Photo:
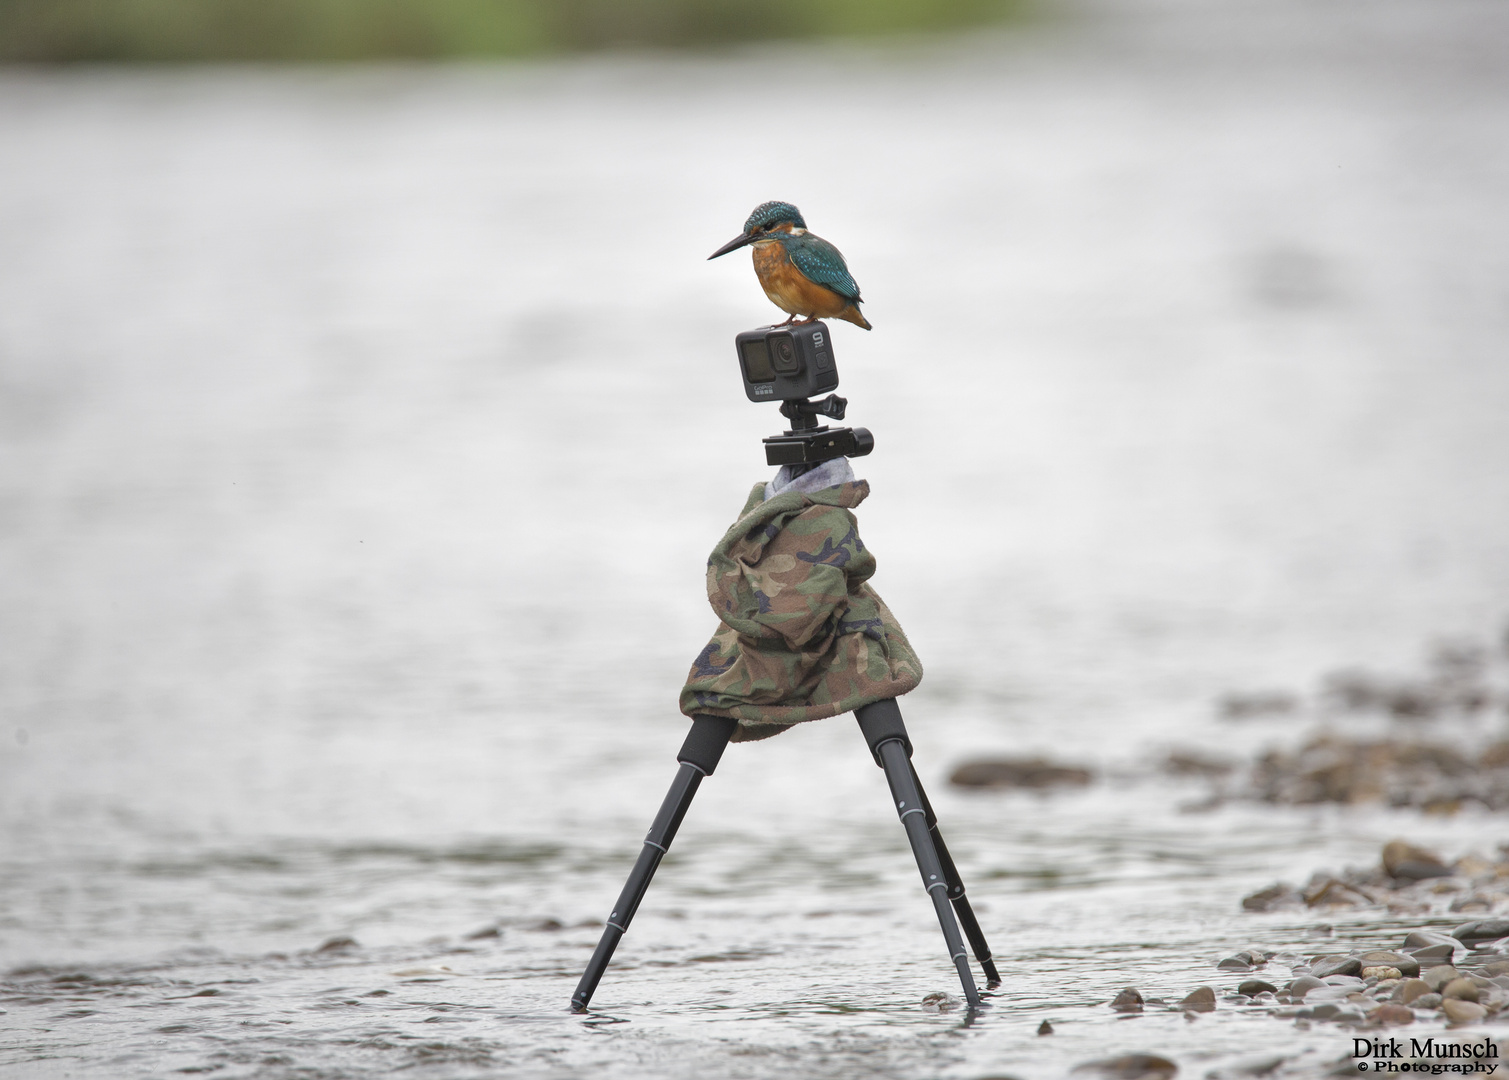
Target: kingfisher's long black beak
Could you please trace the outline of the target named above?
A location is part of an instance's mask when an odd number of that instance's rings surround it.
[[[716,258],[749,244],[754,240],[755,234],[745,233],[728,242],[709,256],[709,260]]]

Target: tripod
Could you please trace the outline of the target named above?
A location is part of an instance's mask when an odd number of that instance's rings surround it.
[[[991,989],[999,985],[1000,978],[958,872],[938,829],[937,821],[910,760],[913,751],[895,698],[860,706],[854,713],[876,763],[885,771],[891,793],[970,1007],[982,1004],[959,929],[961,924]],[[677,757],[680,768],[644,842],[644,846],[572,998],[572,1012],[585,1012],[618,944],[629,925],[702,780],[713,773],[738,722],[728,718],[698,715]]]
[[[970,1007],[981,1005],[959,924],[993,990],[1001,981],[912,762],[912,748],[896,699],[920,681],[921,667],[884,604],[865,583],[875,566],[848,511],[869,492],[863,481],[817,490],[834,480],[827,475],[797,501],[757,484],[740,518],[708,560],[709,599],[724,628],[695,663],[680,703],[694,723],[678,756],[679,769],[572,999],[572,1011],[584,1012],[683,819],[703,777],[712,775],[739,722],[700,711],[759,699],[763,716],[773,714],[770,729],[853,710],[876,764],[881,766]],[[764,440],[767,465],[779,465],[793,488],[805,472],[833,459],[869,455],[875,443],[868,429],[819,426],[818,416],[843,420],[848,402],[834,393],[815,403],[810,396],[839,386],[827,325],[815,321],[743,332],[735,340],[748,399],[754,402],[778,401],[792,428]],[[783,671],[791,674],[796,709],[769,700],[771,680],[779,686]],[[739,650],[762,651],[759,675],[738,674]],[[823,635],[836,636],[835,652],[800,653]],[[805,583],[792,570],[805,565],[828,576]],[[771,575],[759,576],[773,546],[782,551],[768,560]],[[830,515],[822,521],[807,520],[807,509]],[[714,665],[712,654],[724,655],[726,645],[730,658]],[[785,648],[774,642],[795,635]],[[813,693],[826,684],[821,702]]]

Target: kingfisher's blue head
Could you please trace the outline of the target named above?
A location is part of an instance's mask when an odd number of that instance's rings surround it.
[[[799,210],[792,204],[779,201],[768,201],[755,208],[746,221],[743,233],[714,252],[708,259],[716,258],[756,241],[765,235],[776,232],[806,231],[806,224]]]

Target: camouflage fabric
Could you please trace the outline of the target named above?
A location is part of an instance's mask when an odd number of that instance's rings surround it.
[[[905,694],[921,682],[922,667],[895,618],[868,583],[877,562],[859,538],[853,509],[870,493],[868,483],[856,481],[810,493],[788,491],[765,500],[765,484],[756,484],[739,518],[715,548],[707,566],[708,599],[723,624],[695,660],[679,701],[685,715],[715,715],[739,720],[734,742],[776,735],[793,724],[835,716],[872,702]]]

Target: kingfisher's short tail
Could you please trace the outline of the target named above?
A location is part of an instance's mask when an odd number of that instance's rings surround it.
[[[860,311],[857,305],[851,302],[838,314],[838,318],[848,321],[868,331],[873,328]]]

